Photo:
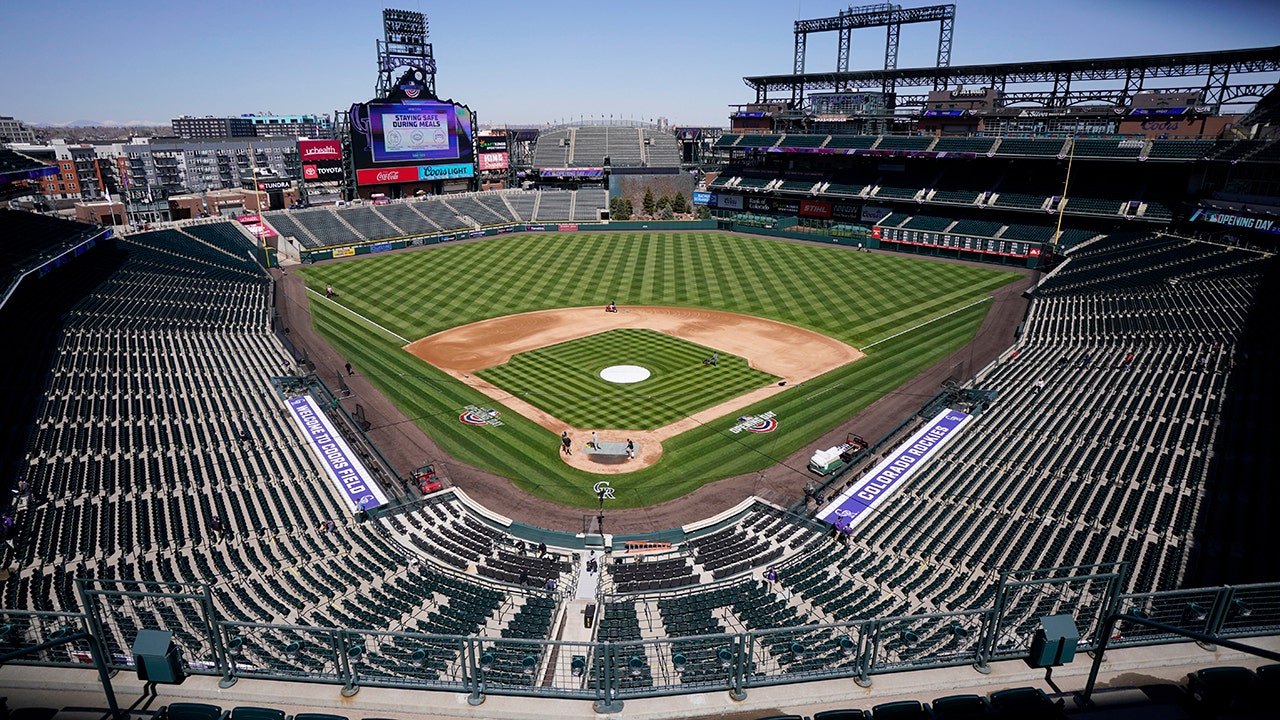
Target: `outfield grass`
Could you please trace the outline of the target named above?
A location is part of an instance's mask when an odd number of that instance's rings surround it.
[[[725,353],[720,354],[717,367],[704,366],[702,360],[711,356],[714,350],[651,329],[617,329],[515,355],[506,363],[475,374],[577,428],[653,430],[776,381],[778,377],[749,367],[746,359]],[[621,385],[600,378],[600,370],[615,364],[636,364],[651,371],[651,376],[643,381]]]
[[[455,458],[510,477],[529,492],[559,502],[591,508],[597,501],[590,485],[600,477],[568,467],[558,457],[558,436],[503,407],[503,427],[474,427],[457,422],[459,411],[468,404],[492,406],[495,402],[407,353],[398,339],[343,310],[339,303],[410,340],[475,321],[522,312],[608,303],[697,307],[753,315],[811,329],[861,349],[875,342],[867,357],[735,414],[775,412],[780,425],[776,432],[729,434],[735,417],[722,418],[664,442],[663,458],[651,468],[612,477],[619,507],[647,505],[678,497],[712,480],[773,466],[971,339],[990,305],[981,303],[902,335],[895,334],[978,301],[989,291],[1017,278],[1014,272],[902,256],[706,232],[663,233],[522,234],[305,268],[301,271],[312,290],[331,285],[341,294],[337,301],[312,300],[312,315],[317,330]]]

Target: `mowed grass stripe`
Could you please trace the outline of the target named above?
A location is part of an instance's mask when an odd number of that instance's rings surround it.
[[[716,351],[649,329],[619,329],[512,356],[510,362],[476,373],[485,379],[576,427],[604,429],[654,429],[776,381],[776,377],[750,368],[745,359],[727,354],[721,355],[719,366],[705,366],[702,361]],[[650,370],[652,377],[634,384],[616,384],[598,377],[601,370],[613,364],[635,364]]]
[[[482,319],[541,309],[599,305],[614,299],[621,305],[692,305],[752,315],[809,328],[858,347],[962,307],[1016,277],[1010,272],[880,253],[857,253],[844,248],[700,232],[694,233],[548,234],[529,233],[303,268],[300,272],[314,290],[331,283],[341,293],[338,302],[410,339]],[[865,359],[780,393],[751,411],[777,410],[781,426],[775,433],[729,435],[734,417],[722,418],[664,442],[663,459],[656,466],[617,477],[619,505],[640,505],[672,499],[714,479],[764,468],[793,453],[971,338],[991,304],[984,303],[877,346]],[[599,477],[564,466],[557,454],[557,436],[403,351],[397,343],[322,300],[312,302],[315,327],[346,357],[456,459],[505,475],[530,492],[560,502],[591,507],[597,502],[589,487]],[[469,403],[502,410],[503,428],[471,427],[458,422],[457,414]],[[631,407],[618,414],[629,421],[659,411],[663,397],[648,407]],[[696,396],[700,389],[674,386],[672,397]]]

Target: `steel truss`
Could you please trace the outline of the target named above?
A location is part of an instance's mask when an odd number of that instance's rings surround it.
[[[793,69],[795,75],[803,75],[805,71],[807,38],[810,33],[839,32],[837,63],[837,73],[848,73],[852,30],[874,27],[887,27],[884,67],[886,71],[896,71],[901,25],[925,22],[940,22],[937,62],[939,67],[949,66],[954,25],[955,4],[910,8],[890,3],[849,8],[832,17],[796,21],[794,28],[795,37]],[[894,89],[891,76],[881,81],[884,93],[892,93]],[[792,102],[798,106],[801,97],[793,95]]]
[[[1261,79],[1258,74],[1280,72],[1280,46],[1210,52],[1015,63],[816,73],[746,77],[743,82],[754,91],[757,104],[789,98],[794,107],[803,107],[807,92],[844,91],[853,88],[917,89],[915,93],[897,96],[897,109],[921,109],[926,95],[918,90],[964,86],[992,87],[1004,92],[1012,85],[1042,85],[1049,90],[1027,88],[1007,93],[1048,108],[1064,108],[1084,102],[1098,100],[1124,105],[1137,93],[1146,90],[1187,90],[1203,92],[1205,105],[1215,108],[1244,99],[1261,97],[1278,85],[1277,78]],[[1199,84],[1179,83],[1180,87],[1158,87],[1153,81],[1170,78],[1177,79],[1198,78]],[[823,21],[797,21],[797,60],[804,47],[800,25]],[[1115,83],[1113,90],[1081,85],[1100,82]],[[852,17],[845,15],[827,21]]]

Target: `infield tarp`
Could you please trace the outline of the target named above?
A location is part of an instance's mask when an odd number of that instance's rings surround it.
[[[834,525],[855,527],[897,490],[922,466],[937,453],[972,419],[971,415],[951,409],[944,409],[868,473],[819,512],[818,518]]]
[[[310,396],[288,398],[287,404],[295,421],[306,436],[312,448],[322,460],[326,473],[347,502],[353,512],[363,509],[371,509],[387,503],[387,499],[380,488]]]

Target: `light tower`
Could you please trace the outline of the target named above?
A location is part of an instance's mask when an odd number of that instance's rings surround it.
[[[403,85],[421,85],[416,96],[436,99],[435,78],[436,67],[431,44],[427,42],[429,30],[426,16],[420,12],[392,9],[383,9],[384,39],[377,41],[379,73],[374,97],[385,98],[397,87]],[[402,68],[409,68],[408,72],[396,78],[395,73]]]

